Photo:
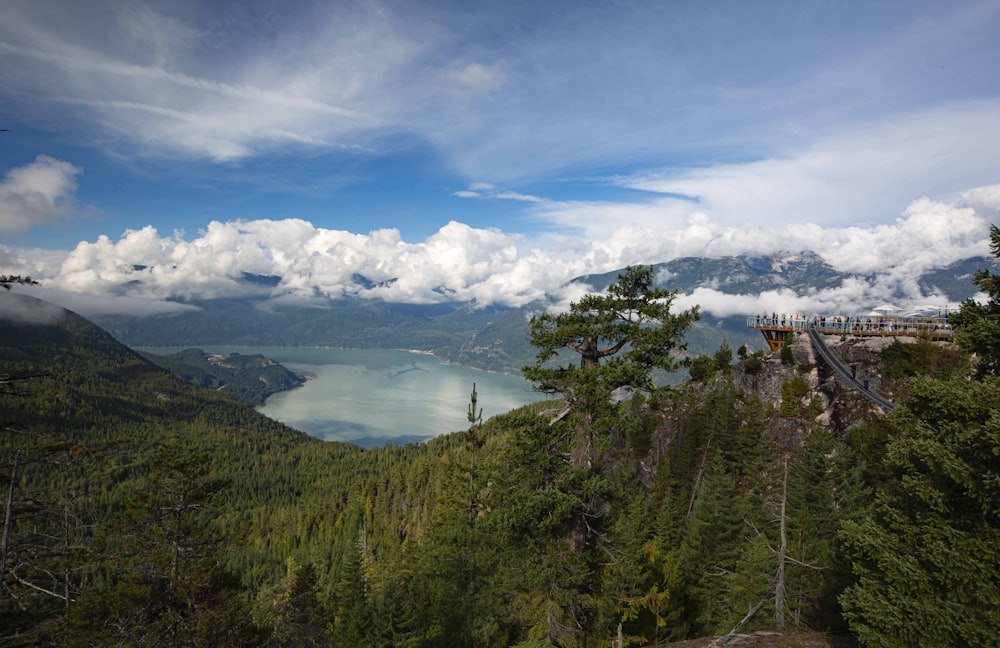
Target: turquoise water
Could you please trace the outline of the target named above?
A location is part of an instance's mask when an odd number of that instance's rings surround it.
[[[485,419],[545,398],[520,377],[486,372],[443,362],[430,355],[396,350],[355,350],[291,347],[210,347],[203,347],[206,352],[225,355],[229,353],[261,354],[311,378],[303,387],[274,395],[258,410],[267,416],[321,439],[351,442],[365,447],[425,440],[441,434],[468,429],[467,413],[472,384],[476,383],[478,401]],[[170,353],[180,349],[148,349],[154,353]]]

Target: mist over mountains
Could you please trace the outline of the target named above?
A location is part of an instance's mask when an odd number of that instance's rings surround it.
[[[617,277],[617,271],[578,277],[559,292],[518,307],[455,300],[429,304],[405,304],[365,298],[319,299],[299,303],[268,299],[268,289],[278,278],[247,273],[239,280],[248,290],[243,297],[177,301],[178,310],[137,314],[88,312],[84,301],[75,308],[130,346],[271,345],[410,349],[433,352],[441,358],[479,368],[512,372],[533,360],[534,350],[528,343],[526,322],[533,314],[546,310],[559,310],[586,293],[602,291]],[[701,305],[702,319],[687,336],[689,354],[711,354],[724,340],[734,347],[764,348],[759,335],[745,327],[745,316],[763,311],[817,313],[862,313],[889,301],[904,309],[946,309],[975,294],[971,278],[976,271],[992,266],[987,257],[970,257],[901,282],[890,267],[885,272],[862,274],[838,271],[813,252],[797,254],[711,258],[682,258],[655,265],[658,286],[678,291],[677,308]],[[35,293],[72,309],[74,304],[59,300],[65,293],[37,287]],[[372,279],[358,274],[354,280],[360,285],[373,283]]]

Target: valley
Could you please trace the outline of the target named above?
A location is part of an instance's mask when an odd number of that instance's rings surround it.
[[[324,366],[339,367],[334,379],[356,389],[347,401],[399,401],[417,423],[416,403],[435,400],[430,374],[451,369],[461,399],[447,395],[428,418],[439,432],[421,443],[359,444],[320,440],[264,416],[221,392],[184,383],[87,320],[17,292],[2,292],[6,311],[46,313],[46,320],[0,319],[0,359],[4,367],[2,464],[7,495],[0,624],[10,645],[289,645],[291,641],[321,646],[447,645],[589,647],[621,639],[631,646],[650,646],[711,636],[779,636],[808,645],[827,636],[876,645],[880,638],[935,636],[983,642],[997,630],[990,607],[997,580],[988,558],[996,544],[979,540],[997,529],[994,412],[1000,389],[984,340],[996,339],[993,321],[968,304],[955,316],[956,342],[825,337],[825,344],[897,408],[887,414],[837,378],[805,336],[785,338],[779,351],[734,349],[726,343],[693,359],[687,379],[671,386],[649,382],[652,367],[674,367],[685,356],[650,354],[645,344],[675,349],[694,312],[640,311],[670,327],[672,338],[657,337],[656,328],[629,328],[635,353],[597,363],[593,374],[537,363],[534,380],[567,398],[530,403],[483,416],[495,389],[458,366],[393,351],[336,351],[328,366],[316,362],[317,349],[286,347],[265,349],[298,373],[320,377]],[[609,322],[571,311],[569,315],[532,318],[528,346],[564,345],[559,328]],[[953,628],[929,611],[943,598],[963,607],[970,622]],[[636,269],[629,309],[657,293],[643,268]],[[922,552],[903,570],[897,557],[938,545],[945,531],[956,553]],[[916,604],[926,613],[902,629],[883,623]],[[268,399],[303,393],[308,404],[335,398],[307,391],[314,381]],[[620,314],[614,285],[607,295],[586,303]],[[367,381],[368,374],[402,382],[394,396]],[[617,385],[643,385],[622,397]],[[226,358],[231,348],[205,348]],[[969,585],[956,592],[955,577]]]
[[[265,357],[309,379],[269,395],[265,402],[254,404],[262,414],[323,440],[342,441],[365,447],[426,441],[435,436],[461,430],[468,426],[465,409],[473,384],[477,385],[481,406],[488,418],[546,398],[533,390],[531,384],[518,376],[479,370],[444,362],[429,354],[381,349],[354,350],[305,347],[230,347],[208,346],[203,351],[224,356],[234,353]],[[176,350],[169,348],[151,348],[152,353],[165,354]]]

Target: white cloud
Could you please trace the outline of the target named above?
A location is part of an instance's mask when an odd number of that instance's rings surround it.
[[[10,292],[24,294],[41,299],[42,303],[52,305],[48,308],[38,307],[29,315],[37,324],[40,317],[46,317],[45,321],[52,322],[55,315],[61,315],[60,307],[88,318],[112,315],[124,315],[140,317],[148,317],[169,315],[198,310],[195,306],[171,301],[136,297],[97,295],[61,290],[44,286],[14,286]],[[0,299],[0,311],[2,311],[2,299]]]
[[[499,61],[489,65],[478,63],[470,63],[450,72],[450,77],[459,84],[462,88],[482,93],[491,93],[500,90],[506,82],[507,76],[504,61]]]
[[[86,124],[120,148],[124,142],[148,152],[231,160],[292,146],[384,148],[401,132],[431,145],[466,176],[504,180],[646,160],[755,157],[776,160],[863,119],[892,124],[912,106],[931,106],[995,96],[991,66],[996,57],[997,12],[979,1],[886,8],[874,3],[861,7],[819,3],[797,12],[793,29],[783,7],[737,7],[723,13],[694,3],[665,11],[659,2],[636,2],[609,9],[597,3],[566,12],[541,10],[531,3],[497,6],[483,2],[456,12],[430,2],[296,3],[296,11],[278,12],[263,2],[234,13],[216,3],[138,3],[8,0],[0,30],[0,53],[7,62],[2,90],[8,98],[32,97],[32,111]],[[950,120],[933,129],[909,132],[915,147],[963,130],[961,120]],[[685,191],[699,191],[701,176],[683,177]],[[727,197],[718,189],[711,199],[724,204]]]
[[[457,191],[452,193],[453,196],[465,198],[487,198],[501,200],[510,200],[522,202],[537,203],[544,203],[549,202],[544,198],[540,197],[508,190],[498,190],[493,184],[482,182],[474,182],[469,185],[468,189]]]
[[[587,240],[557,236],[533,241],[495,229],[475,228],[453,220],[422,242],[406,242],[395,228],[360,234],[321,228],[299,219],[213,222],[189,241],[178,234],[163,237],[152,227],[126,231],[116,242],[103,235],[93,242],[82,242],[61,258],[50,252],[0,248],[0,273],[30,274],[53,290],[99,296],[111,301],[91,307],[127,310],[139,303],[120,299],[164,300],[256,295],[283,302],[309,300],[318,294],[333,298],[353,296],[405,303],[433,303],[450,300],[522,305],[547,296],[567,303],[578,298],[587,287],[566,283],[576,276],[613,271],[630,264],[663,262],[685,256],[767,255],[812,250],[839,270],[878,278],[874,281],[849,281],[837,288],[795,297],[782,289],[751,296],[726,295],[708,284],[680,301],[687,306],[700,302],[705,310],[723,314],[767,310],[784,311],[855,310],[893,299],[912,303],[942,300],[940,296],[924,294],[918,282],[922,273],[966,258],[988,254],[989,221],[972,204],[996,205],[997,187],[989,186],[968,192],[951,204],[923,198],[912,202],[894,224],[869,227],[767,226],[730,227],[717,223],[696,208],[682,221],[652,219],[656,206],[642,206],[631,219],[628,205],[603,206],[612,213],[611,222]],[[601,209],[599,205],[561,205],[564,216]],[[273,286],[245,281],[245,273],[276,278]]]
[[[32,163],[10,170],[0,185],[0,233],[16,233],[38,226],[54,222],[72,211],[74,194],[77,188],[76,177],[82,170],[69,163],[44,155],[39,155]]]
[[[867,124],[856,124],[840,133],[827,134],[805,147],[782,156],[741,164],[728,164],[688,170],[668,170],[618,180],[624,187],[693,198],[721,224],[734,225],[747,222],[776,224],[809,223],[827,225],[880,222],[919,191],[938,198],[956,195],[962,187],[996,182],[1000,176],[1000,164],[995,153],[1000,139],[1000,101],[992,100],[945,106]]]
[[[35,248],[14,248],[0,244],[0,274],[27,276],[35,275],[48,277],[55,276],[65,259],[68,253],[64,251],[51,250]]]
[[[857,279],[849,279],[836,288],[816,290],[807,294],[798,294],[786,288],[778,288],[757,294],[728,294],[712,288],[697,288],[691,293],[678,297],[676,303],[679,310],[697,305],[715,317],[737,317],[766,313],[814,315],[818,314],[831,315],[853,315],[868,311],[878,304],[890,302],[907,311],[929,303],[942,306],[947,305],[947,299],[939,295],[922,295],[918,293],[902,296],[893,291],[894,286],[891,281],[877,281],[873,283]]]
[[[0,30],[0,54],[12,64],[5,84],[35,98],[34,109],[42,115],[82,120],[96,129],[98,135],[111,135],[120,143],[128,142],[143,151],[207,157],[219,161],[234,160],[282,146],[304,144],[339,147],[363,144],[370,130],[383,122],[362,95],[392,83],[416,44],[374,12],[365,15],[362,27],[344,13],[341,20],[318,20],[311,39],[272,37],[247,44],[233,41],[243,26],[238,16],[233,16],[235,31],[221,36],[145,6],[98,4],[79,14],[75,6],[65,6],[64,20],[77,22],[71,26],[43,18],[28,4],[12,5]],[[392,105],[379,103],[378,110],[390,115]],[[90,29],[102,20],[108,23],[100,29]]]
[[[510,191],[503,191],[496,194],[494,197],[498,199],[519,201],[524,202],[531,202],[538,203],[545,202],[545,199],[537,196],[526,194]]]
[[[957,260],[987,253],[985,238],[991,212],[984,201],[995,200],[996,185],[974,190],[949,203],[923,198],[913,201],[893,224],[868,226],[824,226],[817,224],[784,224],[779,220],[762,224],[729,224],[717,221],[695,203],[666,199],[658,199],[643,203],[551,203],[541,206],[535,213],[538,218],[577,231],[565,253],[586,259],[588,265],[613,267],[693,256],[721,257],[748,253],[765,255],[788,251],[814,250],[840,271],[869,273],[892,268],[911,273],[949,264]],[[591,242],[581,247],[579,239]]]
[[[556,285],[567,278],[546,267],[548,258],[536,253],[520,254],[521,238],[490,229],[476,229],[457,222],[449,223],[422,243],[413,244],[402,241],[397,230],[380,230],[364,235],[318,228],[305,221],[291,219],[281,221],[213,222],[194,240],[161,237],[152,227],[127,231],[117,242],[103,236],[93,243],[81,242],[49,278],[51,284],[65,290],[99,295],[156,298],[204,298],[259,293],[263,288],[242,280],[244,273],[280,277],[280,284],[268,292],[273,297],[314,295],[316,291],[333,298],[351,295],[414,303],[429,303],[451,300],[513,303],[518,304],[543,296],[544,286]],[[359,274],[377,287],[366,287],[355,280]]]
[[[960,198],[960,202],[995,223],[1000,222],[1000,184],[981,187],[964,192]]]
[[[53,303],[46,301],[37,301],[19,293],[16,288],[9,291],[0,289],[0,318],[17,324],[32,325],[43,325],[56,323],[64,314],[63,309]]]

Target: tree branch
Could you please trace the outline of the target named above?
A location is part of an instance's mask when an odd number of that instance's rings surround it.
[[[20,577],[12,569],[8,573],[20,584],[64,601],[74,602],[76,601],[56,592],[51,591],[36,585]]]
[[[732,639],[738,630],[751,618],[755,615],[764,604],[766,600],[762,600],[752,607],[744,617],[723,637],[721,639],[722,645],[727,645]]]
[[[615,345],[604,350],[599,350],[598,353],[599,357],[605,357],[616,354],[624,347],[627,342],[627,339],[623,339]]]

